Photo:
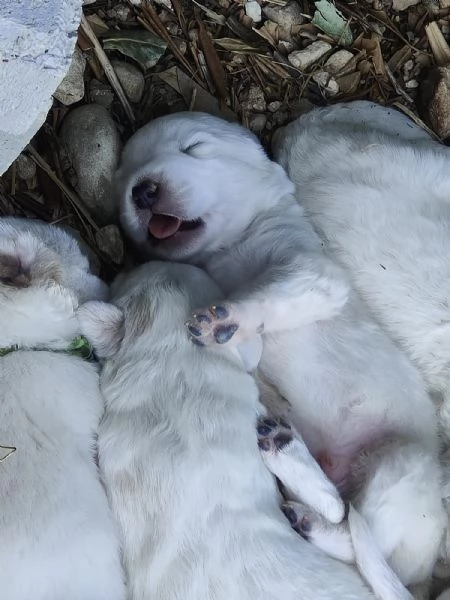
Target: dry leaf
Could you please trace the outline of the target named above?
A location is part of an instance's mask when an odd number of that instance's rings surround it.
[[[348,23],[343,16],[329,0],[320,0],[315,3],[316,10],[311,23],[314,25],[337,42],[345,46],[350,46],[354,40]]]
[[[103,40],[103,46],[106,51],[115,50],[139,63],[142,68],[146,70],[154,66],[165,52],[167,47],[166,42],[153,34],[145,30],[133,30],[129,31],[114,31],[108,34]]]
[[[219,101],[203,88],[186,75],[177,67],[173,67],[157,75],[161,79],[181,95],[188,106],[195,111],[206,112],[213,115],[221,117],[236,123],[238,119],[235,113],[225,105],[220,106]]]
[[[240,40],[232,38],[220,38],[214,40],[214,43],[218,45],[225,50],[232,52],[243,53],[243,54],[250,53],[260,53],[260,50],[243,42]]]
[[[197,20],[199,31],[199,38],[204,54],[207,66],[218,95],[222,100],[226,100],[228,96],[227,82],[226,75],[221,62],[218,56],[211,39],[208,34],[203,24],[200,20]]]

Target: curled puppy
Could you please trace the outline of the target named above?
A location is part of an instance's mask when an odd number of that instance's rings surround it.
[[[255,137],[240,127],[203,114],[182,113],[158,119],[138,131],[126,145],[116,182],[121,201],[123,226],[145,256],[174,259],[202,266],[228,295],[228,301],[196,310],[188,324],[190,338],[198,345],[231,345],[263,331],[264,347],[260,368],[264,377],[291,403],[293,423],[324,470],[346,498],[352,500],[369,525],[372,534],[388,562],[406,586],[428,579],[438,552],[444,520],[440,489],[435,413],[419,373],[373,321],[354,292],[350,291],[344,272],[324,254],[321,241],[305,217],[293,194],[294,186],[280,166],[268,159]],[[314,497],[307,503],[316,510]]]
[[[80,311],[84,333],[108,356],[101,377],[101,384],[106,403],[106,413],[99,432],[99,461],[110,501],[122,529],[124,558],[130,600],[254,600],[259,598],[293,600],[360,600],[373,598],[355,570],[326,556],[297,536],[279,510],[279,498],[275,482],[260,457],[255,427],[257,417],[264,414],[255,382],[245,369],[241,360],[242,349],[215,348],[208,352],[190,343],[185,333],[184,323],[195,305],[211,302],[220,292],[202,271],[191,266],[155,262],[143,266],[126,276],[120,276],[112,288],[115,306],[88,302]],[[330,492],[330,502],[336,504],[335,496]],[[123,312],[123,325],[116,319]]]
[[[116,528],[97,471],[93,449],[97,427],[103,411],[96,366],[67,351],[80,333],[76,312],[79,302],[105,298],[106,286],[90,273],[87,259],[81,254],[77,242],[62,230],[39,222],[5,218],[0,220],[0,447],[0,550],[0,586],[2,597],[12,600],[125,600],[125,593]]]
[[[311,111],[279,132],[276,137],[275,156],[298,186],[296,196],[324,241],[326,250],[348,269],[356,287],[381,324],[419,367],[439,408],[443,435],[450,439],[450,264],[448,257],[450,252],[450,149],[433,140],[419,127],[400,112],[368,102],[359,101]]]

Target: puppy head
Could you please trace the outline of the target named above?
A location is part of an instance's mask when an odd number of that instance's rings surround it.
[[[132,137],[124,149],[121,165],[116,176],[116,188],[120,203],[122,224],[130,237],[147,255],[172,260],[194,260],[238,240],[246,228],[259,213],[274,205],[280,197],[293,192],[293,185],[279,165],[269,160],[255,136],[242,127],[202,113],[179,113],[157,119],[145,126]]]
[[[70,319],[78,302],[88,299],[105,297],[107,288],[99,279],[90,274],[88,261],[80,252],[77,242],[62,230],[39,222],[10,218],[0,219],[0,346],[15,344],[24,345],[45,343],[48,339],[59,338],[64,328],[64,314]]]

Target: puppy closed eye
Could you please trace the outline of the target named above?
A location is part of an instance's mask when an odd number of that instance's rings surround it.
[[[182,153],[186,154],[190,156],[197,157],[201,155],[201,147],[204,146],[204,142],[198,141],[192,143],[185,147],[180,149]]]

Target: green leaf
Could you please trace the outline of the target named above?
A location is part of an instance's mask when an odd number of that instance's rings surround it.
[[[329,0],[321,0],[315,3],[316,10],[313,18],[312,23],[321,30],[343,46],[350,46],[354,40],[348,23],[343,16]]]
[[[83,336],[77,336],[71,343],[68,349],[68,353],[72,355],[77,356],[85,360],[92,360],[94,355],[92,346],[87,339]]]
[[[160,58],[164,53],[167,47],[166,42],[146,30],[133,30],[127,31],[123,31],[115,31],[107,34],[103,39],[103,46],[106,51],[117,51],[126,56],[136,61],[145,70],[155,66]]]

